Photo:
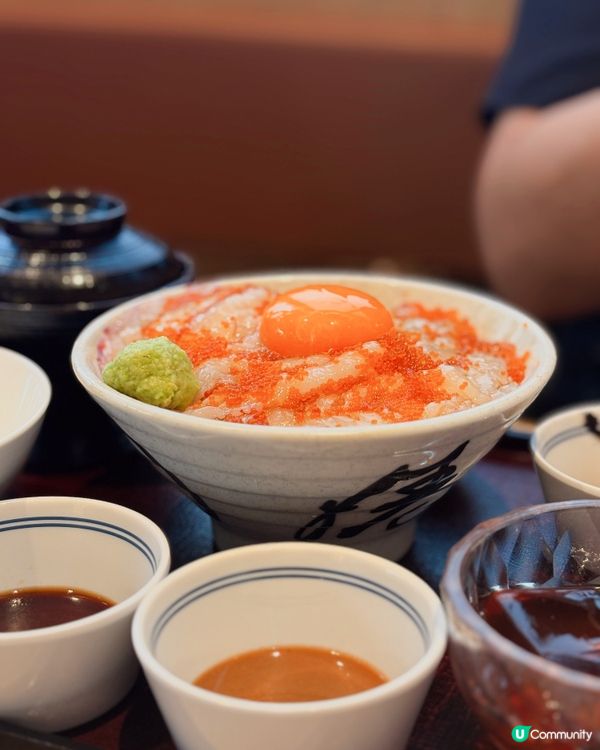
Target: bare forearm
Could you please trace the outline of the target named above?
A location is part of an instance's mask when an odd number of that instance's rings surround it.
[[[579,315],[600,310],[600,92],[591,92],[542,110],[515,109],[502,116],[493,129],[480,171],[476,191],[476,222],[485,263],[493,289],[517,304],[544,318],[555,319]]]

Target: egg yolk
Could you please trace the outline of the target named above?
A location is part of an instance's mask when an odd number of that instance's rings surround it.
[[[260,332],[261,341],[271,350],[285,357],[304,356],[342,349],[383,337],[393,326],[392,316],[383,304],[370,295],[358,290],[342,286],[321,284],[304,286],[279,295],[264,311]]]

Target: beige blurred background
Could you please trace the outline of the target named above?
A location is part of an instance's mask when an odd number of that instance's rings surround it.
[[[478,282],[482,279],[470,221],[471,185],[483,134],[478,115],[480,101],[509,33],[514,3],[501,0],[115,0],[0,0],[0,66],[4,73],[0,129],[1,150],[0,197],[52,186],[87,186],[120,195],[128,202],[132,222],[195,254],[200,274],[288,266],[355,266],[414,272]]]

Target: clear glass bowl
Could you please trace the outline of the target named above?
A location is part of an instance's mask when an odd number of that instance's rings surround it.
[[[553,588],[580,585],[600,587],[600,500],[578,500],[528,507],[479,524],[451,550],[441,585],[441,593],[449,621],[450,653],[454,674],[461,691],[488,732],[490,742],[496,748],[514,748],[513,728],[519,726],[530,727],[536,747],[547,747],[553,750],[589,750],[600,747],[600,677],[573,670],[531,653],[503,636],[482,618],[479,612],[480,602],[490,591],[533,585]],[[546,732],[566,732],[572,737],[551,736],[543,738]],[[593,733],[588,741],[581,730]]]

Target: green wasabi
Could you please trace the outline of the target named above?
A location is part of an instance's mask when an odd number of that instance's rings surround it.
[[[111,363],[106,366],[102,376],[105,383],[115,389],[140,401],[168,409],[183,410],[192,403],[199,389],[199,385],[191,362],[185,351],[165,337],[135,341],[126,346]]]

